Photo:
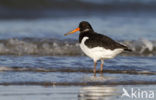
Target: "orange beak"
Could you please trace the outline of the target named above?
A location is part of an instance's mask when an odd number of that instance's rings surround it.
[[[70,34],[72,34],[80,30],[80,28],[77,28],[72,31],[65,34],[63,35],[66,36]]]

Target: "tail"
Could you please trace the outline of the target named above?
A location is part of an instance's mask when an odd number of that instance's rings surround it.
[[[130,52],[132,52],[132,50],[128,48],[126,48],[123,50]]]
[[[125,51],[131,52],[133,51],[126,46],[127,45],[120,44],[124,50]]]
[[[124,49],[124,51],[132,52],[133,51],[126,46],[126,45],[119,43],[118,44],[119,47]]]

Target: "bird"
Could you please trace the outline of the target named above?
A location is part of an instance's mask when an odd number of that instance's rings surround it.
[[[65,35],[66,36],[70,34],[72,34],[78,31],[80,31],[79,36],[79,44],[81,49],[86,55],[92,59],[93,59],[94,65],[94,67],[93,72],[95,77],[96,75],[96,69],[97,61],[101,59],[100,72],[103,73],[104,60],[109,59],[111,59],[115,57],[119,54],[123,52],[124,51],[133,51],[127,47],[127,46],[117,42],[109,37],[105,35],[97,33],[98,32],[95,32],[90,23],[86,21],[81,21],[79,24],[78,28],[75,29],[63,35]]]

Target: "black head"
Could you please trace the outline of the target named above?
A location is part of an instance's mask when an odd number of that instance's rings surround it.
[[[90,24],[86,21],[82,21],[81,23],[80,21],[79,27],[63,35],[65,35],[66,36],[70,34],[72,34],[78,31],[82,32],[80,33],[87,32],[93,32],[94,31]]]
[[[89,23],[90,22],[85,21],[81,21],[83,22],[80,22],[79,26],[80,30],[80,32],[93,31],[93,29]]]

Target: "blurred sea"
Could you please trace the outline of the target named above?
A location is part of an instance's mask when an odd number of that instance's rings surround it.
[[[155,80],[156,72],[156,26],[156,16],[155,12],[156,8],[156,0],[79,0],[6,0],[0,0],[0,100],[35,100],[33,99],[42,100],[77,100],[122,100],[121,96],[123,88],[131,89],[132,88],[138,88],[142,90],[148,90],[155,89],[156,79]],[[84,20],[90,22],[96,32],[109,36],[115,40],[127,45],[134,51],[130,53],[125,52],[113,59],[106,60],[104,66],[104,74],[102,75],[98,72],[97,77],[93,77],[92,71],[93,63],[91,59],[85,56],[79,48],[78,39],[79,32],[64,38],[64,33],[68,32],[77,27],[80,21]],[[100,62],[98,64],[97,71],[99,68]],[[131,100],[125,97],[124,100]]]

